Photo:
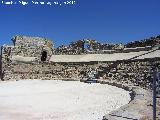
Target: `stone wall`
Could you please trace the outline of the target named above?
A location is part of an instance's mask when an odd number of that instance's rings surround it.
[[[12,63],[13,58],[23,58],[21,57],[27,58],[32,57],[36,58],[36,62],[44,60],[42,61],[49,61],[50,58],[53,54],[53,47],[52,42],[44,38],[34,37],[18,36],[16,36],[12,38],[12,40],[14,45],[10,46],[6,45],[2,46],[2,51],[1,49],[2,55],[2,67],[3,71],[7,68],[3,67],[5,66]],[[20,61],[19,59],[18,61]]]
[[[15,44],[11,46],[5,45],[3,46],[2,50],[2,54],[3,60],[1,61],[5,62],[10,60],[12,56],[16,56],[31,57],[36,57],[37,59],[37,60],[41,61],[42,52],[45,51],[46,51],[47,55],[47,60],[45,61],[49,61],[49,60],[53,53],[53,45],[51,41],[44,38],[34,37],[18,36],[16,36],[12,38],[13,44]]]
[[[145,88],[150,88],[150,87],[152,83],[152,66],[150,61],[153,60],[155,64],[159,67],[160,67],[160,60],[158,59],[149,59],[130,61],[124,60],[126,61],[106,62],[88,62],[84,63],[80,62],[74,63],[61,63],[51,62],[50,59],[53,54],[52,42],[44,38],[35,37],[17,36],[16,36],[12,38],[12,40],[14,45],[12,46],[3,46],[2,51],[2,70],[1,68],[2,73],[1,75],[3,80],[9,80],[14,79],[18,80],[23,79],[64,79],[68,78],[69,79],[83,79],[88,77],[88,73],[92,71],[96,71],[97,75],[95,76],[99,79],[101,79],[111,81],[115,81],[123,83],[136,85]],[[80,47],[82,47],[86,40],[84,41],[79,41],[70,45],[70,50],[77,48],[79,48],[75,50],[79,50]],[[98,45],[97,41],[89,40],[87,42],[94,44]],[[83,49],[80,50],[83,51]]]
[[[95,53],[95,54],[99,53],[112,52],[113,54],[113,50],[115,52],[122,52],[123,48],[124,50],[124,45],[120,44],[104,44],[100,43],[95,40],[87,39],[82,39],[84,40],[80,40],[73,42],[72,42],[67,46],[62,45],[55,49],[55,54],[63,54],[67,55],[65,54],[71,55],[78,54],[82,54]]]
[[[4,76],[3,80],[17,79],[15,80],[26,79],[46,79],[50,80],[55,79],[67,79],[65,78],[72,79],[82,79],[87,78],[88,73],[94,70],[98,73],[96,78],[111,81],[115,81],[120,82],[126,84],[131,84],[135,86],[140,86],[143,88],[150,88],[152,83],[152,67],[153,67],[150,61],[151,60],[144,60],[142,61],[125,61],[109,62],[105,62],[79,63],[61,63],[41,62],[33,62],[29,63],[19,62],[13,62],[11,61],[7,63],[3,66]],[[160,70],[160,60],[155,58],[154,62],[159,68]]]
[[[100,43],[95,40],[89,39],[77,40],[79,41],[72,42],[67,46],[62,45],[55,49],[55,53],[54,54],[66,54],[70,55],[79,54],[97,54],[101,53],[102,54],[109,53],[113,53],[130,52],[134,52],[150,50],[152,47],[158,44],[160,44],[160,36],[155,36],[157,37],[152,37],[147,39],[136,41],[130,42],[125,45],[121,44],[116,44]]]
[[[140,47],[151,46],[155,46],[156,44],[160,44],[160,34],[159,36],[151,37],[150,38],[141,40],[135,41],[130,42],[125,45],[126,48],[131,48]]]
[[[38,62],[32,63],[14,62],[9,62],[11,63],[7,63],[4,67],[5,74],[4,75],[4,80],[15,79],[49,79],[54,79],[71,78],[82,78],[82,75],[85,76],[84,72],[81,76],[81,71],[85,72],[89,71],[89,68],[93,68],[93,70],[95,65],[79,64],[65,63],[61,64],[59,63]]]
[[[135,86],[141,86],[143,88],[151,88],[152,82],[152,69],[154,65],[158,67],[160,70],[160,60],[157,60],[153,61],[153,65],[150,60],[143,60],[141,61],[126,61],[120,62],[116,65],[110,69],[107,71],[109,71],[106,75],[105,77],[108,78],[110,78],[110,80],[119,82],[123,84],[123,83],[126,84],[131,84]]]
[[[50,59],[53,54],[53,45],[51,41],[47,39],[43,38],[35,37],[17,36],[16,36],[12,38],[13,44],[14,45],[10,46],[6,45],[2,46],[1,53],[2,57],[1,61],[1,65],[2,65],[0,70],[2,71],[2,75],[1,73],[2,79],[4,79],[5,80],[15,78],[12,76],[17,75],[14,73],[18,73],[19,70],[22,70],[25,77],[25,73],[28,71],[25,72],[26,69],[30,70],[29,67],[32,68],[32,64],[33,66],[37,66],[41,61],[45,62],[49,62]],[[24,66],[28,65],[27,68],[25,69]],[[28,79],[30,77],[26,75]],[[28,63],[23,63],[23,62],[27,62]],[[24,72],[23,69],[24,67],[24,69]],[[34,69],[33,71],[35,71]],[[17,76],[19,76],[18,74]],[[31,74],[30,76],[32,76]],[[33,62],[35,63],[32,63]]]
[[[19,46],[28,47],[32,47],[43,46],[52,47],[53,45],[51,41],[45,38],[35,37],[20,36],[15,36],[11,39],[13,42],[14,46]]]

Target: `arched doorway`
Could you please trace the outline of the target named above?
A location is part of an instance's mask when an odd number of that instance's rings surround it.
[[[47,57],[47,52],[45,51],[42,52],[41,61],[46,61]]]

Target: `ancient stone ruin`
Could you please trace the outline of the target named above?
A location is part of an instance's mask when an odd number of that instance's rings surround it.
[[[130,84],[143,87],[144,88],[150,88],[152,83],[152,67],[155,65],[160,68],[160,52],[158,42],[159,44],[160,38],[156,37],[151,41],[158,41],[152,45],[150,41],[145,47],[145,42],[141,42],[142,46],[136,47],[134,43],[126,45],[119,44],[113,45],[107,44],[103,44],[99,43],[94,40],[84,39],[76,42],[72,42],[68,47],[64,46],[59,47],[54,49],[52,41],[44,38],[34,37],[18,36],[12,37],[13,45],[11,46],[5,45],[1,47],[1,67],[0,71],[2,80],[10,80],[33,79],[51,80],[58,79],[66,79],[78,80],[87,78],[89,73],[92,71],[96,71],[97,75],[97,79],[103,80],[120,82],[126,84]],[[85,43],[87,47],[85,49]]]

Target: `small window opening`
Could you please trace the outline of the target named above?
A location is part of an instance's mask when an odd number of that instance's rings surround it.
[[[84,49],[88,49],[88,44],[84,44]]]
[[[41,61],[46,61],[47,57],[47,52],[45,51],[42,52]]]

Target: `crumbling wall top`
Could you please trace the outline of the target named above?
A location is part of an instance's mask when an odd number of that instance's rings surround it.
[[[15,36],[11,39],[13,42],[14,46],[22,46],[26,47],[24,46],[28,47],[33,46],[31,47],[35,46],[35,47],[39,46],[43,46],[52,47],[53,45],[52,41],[49,40],[45,38],[35,37],[20,36]]]

